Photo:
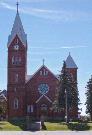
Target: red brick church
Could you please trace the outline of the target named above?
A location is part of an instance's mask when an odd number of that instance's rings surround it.
[[[59,79],[58,76],[53,73],[52,72],[50,69],[43,64],[33,75],[27,75],[27,46],[28,48],[27,39],[27,35],[24,30],[19,14],[18,9],[17,10],[17,11],[15,19],[11,33],[8,38],[8,78],[7,90],[8,102],[8,117],[11,118],[15,117],[19,117],[28,116],[26,115],[32,116],[36,118],[38,118],[40,117],[42,112],[45,110],[48,117],[53,116],[53,112],[51,111],[51,107],[53,102],[55,98],[56,90]],[[69,55],[66,61],[67,69],[72,75],[75,80],[77,80],[77,67],[75,63],[70,54]]]

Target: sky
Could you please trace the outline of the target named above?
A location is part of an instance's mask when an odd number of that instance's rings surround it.
[[[27,34],[28,49],[28,53],[27,66],[28,74],[32,74],[36,72],[38,68],[42,67],[43,59],[45,59],[45,65],[55,74],[59,74],[62,68],[63,62],[64,59],[65,61],[70,52],[74,60],[78,67],[78,87],[80,98],[82,105],[79,107],[82,108],[82,114],[85,115],[85,105],[86,98],[85,96],[86,88],[85,88],[88,81],[91,76],[92,72],[92,0],[19,0],[19,9],[20,15],[24,29]],[[0,54],[1,58],[0,63],[0,90],[7,89],[7,45],[8,37],[11,31],[14,21],[16,13],[16,0],[0,0]]]

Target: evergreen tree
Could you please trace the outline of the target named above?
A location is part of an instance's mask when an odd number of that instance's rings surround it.
[[[69,120],[69,112],[72,111],[70,112],[75,112],[76,116],[74,117],[77,117],[78,111],[78,105],[80,100],[79,99],[79,93],[77,87],[77,82],[74,81],[74,80],[67,70],[65,61],[64,60],[63,66],[60,77],[59,84],[57,90],[56,98],[54,104],[53,102],[54,108],[54,109],[56,108],[57,110],[57,108],[64,112],[64,114],[63,119],[65,116],[67,111],[67,116]]]
[[[69,73],[67,72],[66,65],[65,61],[64,60],[62,71],[60,77],[59,92],[58,101],[60,109],[61,107],[64,111],[64,117],[66,114],[67,120],[66,122],[70,121],[69,120],[69,108],[71,107],[72,99],[72,95],[71,97],[72,93],[71,94],[72,91],[71,90],[72,86],[71,88],[72,84],[72,79]]]
[[[65,93],[67,89],[69,78],[68,80],[68,75],[66,69],[66,64],[64,60],[63,66],[60,77],[59,86],[59,90],[58,99],[58,103],[60,107],[60,108],[64,108],[65,110],[65,103],[66,105],[65,100]]]
[[[77,81],[76,83],[73,79],[72,82],[70,85],[70,98],[71,96],[70,101],[70,111],[75,113],[75,117],[73,119],[75,120],[78,116],[78,109],[79,111],[78,105],[80,105],[79,92],[77,86]]]
[[[87,112],[90,116],[90,117],[92,121],[92,75],[90,80],[89,78],[89,81],[87,83],[87,87],[86,85],[87,91],[85,94],[86,94],[86,104],[85,102],[86,106],[86,114]]]

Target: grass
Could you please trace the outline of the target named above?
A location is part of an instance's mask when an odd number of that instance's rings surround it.
[[[79,123],[74,122],[76,123],[71,123],[67,126],[64,122],[56,122],[52,121],[54,122],[45,122],[46,130],[49,131],[55,131],[59,130],[63,131],[74,130],[84,130],[82,131],[88,130],[92,130],[92,123],[85,124],[84,122],[84,124],[82,123],[83,124]],[[11,122],[4,121],[0,121],[0,131],[21,131],[26,130],[25,127],[26,124],[25,121],[9,121]]]
[[[90,128],[91,131],[92,129],[92,123],[88,123],[88,125]]]
[[[22,131],[23,130],[20,126],[12,124],[12,123],[6,121],[2,121],[1,123],[0,121],[0,131]]]
[[[67,125],[63,122],[45,122],[46,130],[51,131],[55,131],[59,130],[63,131],[74,130],[81,131],[92,130],[92,123],[84,123],[72,122]]]
[[[51,122],[45,122],[46,129],[49,131],[58,130],[65,130],[65,131],[69,130],[66,124],[58,122],[53,123]]]

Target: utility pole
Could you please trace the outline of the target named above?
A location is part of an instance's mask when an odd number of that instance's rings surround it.
[[[69,122],[68,117],[68,93],[66,89],[65,90],[66,97],[65,95],[66,99],[65,100],[65,104],[66,108],[65,106],[66,110],[66,117],[65,115],[66,119],[66,123],[68,123]]]

